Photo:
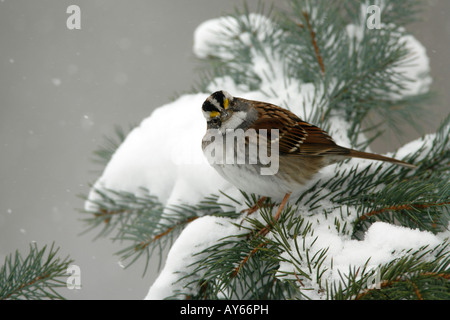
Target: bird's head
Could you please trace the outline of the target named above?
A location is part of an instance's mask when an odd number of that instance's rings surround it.
[[[222,90],[221,91],[217,91],[210,95],[205,101],[202,106],[202,110],[208,125],[208,129],[212,128],[217,129],[221,128],[222,124],[226,122],[232,117],[234,111],[233,107],[234,103],[234,97],[227,92]]]

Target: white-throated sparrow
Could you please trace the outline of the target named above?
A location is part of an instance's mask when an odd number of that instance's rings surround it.
[[[207,122],[207,131],[202,142],[202,148],[211,165],[228,181],[241,190],[247,192],[279,199],[296,192],[322,168],[330,164],[352,157],[390,162],[408,167],[414,168],[415,166],[395,159],[371,153],[357,151],[337,145],[329,135],[321,129],[302,120],[292,112],[269,103],[256,101],[235,97],[224,91],[217,91],[207,98],[201,107]],[[268,156],[264,157],[263,149],[267,151]],[[262,169],[272,169],[262,173]],[[231,140],[226,137],[232,135]],[[240,135],[235,133],[241,131]],[[276,160],[277,164],[273,165]]]

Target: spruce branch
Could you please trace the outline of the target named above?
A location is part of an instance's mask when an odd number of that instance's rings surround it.
[[[323,75],[325,72],[325,67],[323,61],[323,59],[320,53],[320,50],[318,46],[316,38],[316,34],[312,28],[308,13],[304,10],[302,13],[306,23],[307,28],[310,33],[312,44],[313,45],[317,61],[320,67],[320,71],[321,71]]]
[[[152,213],[157,214],[156,218],[161,215],[163,207],[156,197],[150,194],[146,188],[140,188],[139,192],[135,193],[110,189],[101,189],[92,187],[92,193],[96,195],[95,200],[92,198],[84,197],[85,201],[89,204],[89,208],[81,211],[85,218],[82,219],[88,227],[84,232],[87,232],[97,227],[102,226],[102,230],[98,233],[97,238],[103,236],[108,236],[113,230],[118,231],[118,236],[120,236],[120,230],[130,224],[141,214],[147,214],[153,217]]]
[[[392,300],[405,299],[431,299],[438,299],[445,300],[449,299],[450,285],[450,259],[447,241],[433,248],[423,247],[416,251],[407,253],[402,257],[387,264],[381,266],[376,270],[368,270],[366,267],[361,270],[352,271],[348,276],[342,277],[339,286],[335,285],[329,288],[328,294],[330,298],[337,299],[355,299],[359,300],[366,299],[388,299]],[[367,286],[368,281],[374,277],[379,271],[380,282],[370,289]]]
[[[444,202],[440,203],[420,204],[414,204],[408,205],[406,204],[394,206],[389,207],[371,211],[364,214],[359,217],[359,220],[365,220],[372,216],[377,215],[378,215],[387,211],[394,211],[409,210],[420,209],[424,209],[435,206],[445,206],[450,205],[450,202]]]
[[[258,220],[253,220],[249,219],[247,214],[247,219],[252,225],[256,226],[260,230],[256,233],[255,230],[251,230],[247,237],[259,238],[263,238],[271,231],[275,224],[277,224],[281,216],[286,214],[284,211],[285,206],[290,195],[289,192],[284,198],[280,204],[274,216],[272,216],[272,210],[263,210],[262,218],[266,221],[267,225],[261,228]],[[250,258],[267,245],[270,244],[268,240],[259,243],[256,247],[252,249],[248,255],[239,263],[232,273],[232,277],[236,277],[240,271],[245,265]],[[274,205],[270,205],[270,209],[273,209]],[[287,208],[288,213],[292,209]],[[262,201],[259,199],[257,205]],[[264,201],[267,199],[263,196]]]
[[[290,283],[282,281],[275,276],[279,261],[273,258],[280,254],[278,245],[268,236],[278,224],[274,219],[273,208],[275,204],[261,208],[261,217],[263,221],[259,218],[248,216],[244,220],[251,225],[236,224],[247,232],[223,238],[216,244],[195,254],[200,258],[192,265],[194,269],[191,273],[179,279],[179,283],[186,283],[183,287],[195,292],[195,288],[198,288],[199,295],[185,293],[181,290],[175,297],[188,297],[192,299],[212,298],[241,299],[273,299],[286,298],[292,290]],[[291,208],[281,208],[278,221],[284,221],[285,217],[293,214]],[[267,231],[261,233],[262,229]]]
[[[0,300],[13,300],[24,299],[28,300],[49,299],[64,299],[56,289],[67,286],[64,280],[67,273],[67,269],[73,261],[67,257],[62,259],[56,256],[60,248],[54,248],[54,243],[48,249],[46,245],[40,250],[36,244],[30,244],[30,250],[27,256],[23,257],[17,250],[15,254],[8,255],[0,269]]]
[[[277,248],[271,245],[269,240],[259,237],[249,241],[241,237],[228,237],[217,244],[198,254],[204,258],[195,263],[196,268],[192,274],[181,278],[179,281],[188,281],[187,287],[194,291],[198,284],[207,284],[208,291],[205,299],[271,299],[288,298],[288,294],[291,290],[288,283],[280,280],[274,276],[279,265],[270,257],[277,253]],[[205,297],[205,292],[201,295],[191,295],[191,298],[200,299]],[[181,291],[177,294],[185,296]],[[196,277],[193,275],[201,275],[201,277]]]
[[[94,156],[93,162],[99,164],[104,167],[110,160],[112,156],[117,149],[124,141],[127,135],[136,125],[129,125],[128,129],[125,129],[120,126],[116,125],[114,129],[114,136],[104,136],[103,139],[102,145],[98,147],[98,149],[93,152]]]
[[[113,241],[125,242],[129,244],[117,252],[122,262],[129,261],[124,264],[126,268],[145,255],[144,275],[147,270],[148,264],[155,251],[158,251],[159,261],[161,264],[164,249],[173,243],[173,241],[187,225],[202,215],[222,216],[231,218],[240,215],[234,211],[230,205],[217,202],[220,196],[214,195],[207,197],[196,205],[177,205],[165,207],[145,188],[141,188],[138,194],[110,189],[93,189],[101,197],[96,200],[89,200],[91,209],[82,211],[87,217],[83,219],[87,226],[86,232],[103,225],[96,238],[107,236],[113,232],[117,233],[112,237]],[[231,208],[227,211],[223,209]]]

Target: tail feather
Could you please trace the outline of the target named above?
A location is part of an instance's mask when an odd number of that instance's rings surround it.
[[[349,150],[348,156],[353,157],[365,159],[375,160],[388,162],[411,168],[416,168],[418,167],[414,165],[409,163],[392,158],[372,153],[364,152],[359,151],[351,149],[347,149]]]

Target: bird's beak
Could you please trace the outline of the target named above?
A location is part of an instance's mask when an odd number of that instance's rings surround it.
[[[229,119],[229,118],[231,115],[231,113],[227,110],[221,110],[220,117],[221,121],[224,122]]]

